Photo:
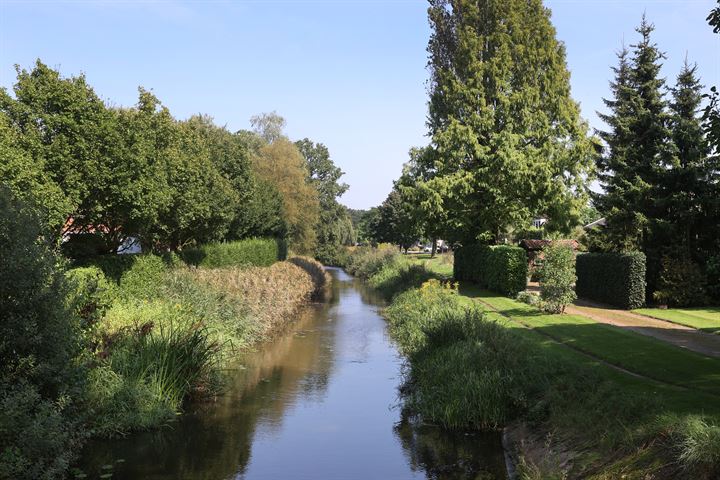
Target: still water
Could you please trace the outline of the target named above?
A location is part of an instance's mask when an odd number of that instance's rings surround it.
[[[112,479],[320,479],[505,479],[503,454],[498,435],[447,431],[410,420],[403,414],[397,392],[401,381],[402,361],[387,335],[385,322],[377,311],[384,305],[377,294],[340,270],[333,270],[332,296],[328,303],[313,305],[303,310],[291,328],[277,339],[240,359],[241,368],[231,372],[231,382],[226,393],[215,402],[193,406],[169,428],[154,432],[135,434],[123,439],[91,442],[84,451],[81,469],[92,479],[110,473]]]

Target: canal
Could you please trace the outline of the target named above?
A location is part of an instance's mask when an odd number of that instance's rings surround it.
[[[425,479],[505,479],[505,467],[499,435],[494,433],[451,432],[407,418],[402,409],[398,389],[402,381],[402,361],[387,334],[385,322],[378,312],[384,303],[379,296],[361,282],[336,269],[332,269],[333,284],[329,302],[308,306],[289,330],[255,352],[244,354],[238,363],[241,367],[230,372],[231,379],[226,392],[215,401],[189,406],[185,414],[169,428],[131,435],[121,439],[92,441],[83,452],[80,469],[90,478],[170,480],[181,479]]]

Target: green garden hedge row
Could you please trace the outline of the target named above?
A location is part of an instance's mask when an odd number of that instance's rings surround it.
[[[518,293],[526,289],[528,270],[526,251],[519,247],[506,245],[490,246],[481,246],[469,245],[456,249],[454,256],[454,275],[457,280],[467,280],[475,282],[488,289],[502,294],[514,297]]]
[[[605,303],[624,309],[641,308],[645,303],[646,273],[646,259],[644,254],[640,252],[631,252],[629,253],[587,253],[578,255],[576,261],[576,272],[577,276],[576,293],[580,297]]]
[[[229,266],[268,266],[279,260],[284,260],[287,254],[285,243],[274,239],[247,239],[233,242],[210,244],[196,248],[186,249],[178,253],[165,253],[159,256],[152,254],[101,255],[80,260],[74,264],[78,267],[96,267],[103,271],[104,276],[121,286],[121,290],[142,298],[143,291],[151,295],[158,277],[167,269],[184,264],[211,268]]]
[[[182,260],[190,265],[212,268],[243,265],[250,266],[268,266],[279,260],[284,260],[287,252],[284,242],[274,239],[253,238],[238,241],[208,244],[200,247],[182,250],[179,254]]]

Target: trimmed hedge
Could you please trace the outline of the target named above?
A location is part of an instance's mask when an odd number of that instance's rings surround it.
[[[475,282],[488,289],[505,295],[514,297],[521,291],[526,290],[528,271],[528,266],[526,252],[521,247],[507,245],[485,246],[470,245],[456,249],[454,255],[454,277],[458,280],[467,280]]]
[[[212,268],[231,266],[269,266],[279,260],[284,260],[287,253],[284,242],[274,239],[254,238],[231,242],[207,244],[196,248],[183,249],[179,254],[183,261],[190,265]]]
[[[641,252],[632,252],[628,253],[587,253],[578,255],[576,261],[576,272],[577,276],[576,293],[580,297],[605,303],[625,309],[633,309],[642,307],[645,303],[646,273],[646,256]]]

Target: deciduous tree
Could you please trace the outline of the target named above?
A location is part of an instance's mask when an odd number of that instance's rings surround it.
[[[432,33],[428,48],[430,55],[430,98],[428,122],[431,138],[430,168],[441,187],[434,190],[442,197],[443,208],[452,212],[450,230],[457,241],[497,240],[509,227],[526,225],[533,215],[543,213],[549,216],[558,228],[569,228],[576,223],[579,210],[585,203],[587,177],[592,171],[592,146],[586,135],[586,124],[580,119],[578,105],[572,100],[564,47],[556,38],[549,13],[540,0],[518,0],[479,2],[472,0],[431,0],[429,10]]]

